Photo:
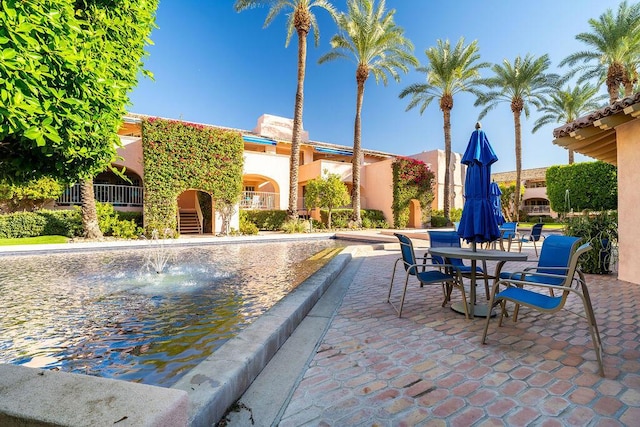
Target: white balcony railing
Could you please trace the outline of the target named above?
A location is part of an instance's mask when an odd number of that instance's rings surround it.
[[[247,210],[253,209],[258,210],[267,210],[280,209],[279,204],[279,194],[270,192],[243,191],[240,204],[240,209]]]
[[[524,206],[523,209],[527,214],[549,214],[551,213],[550,206],[546,205],[534,205],[530,206]]]
[[[100,184],[94,184],[94,192],[96,201],[103,203],[109,203],[115,206],[120,206],[139,207],[143,206],[143,187],[122,185]],[[74,184],[65,191],[56,201],[56,205],[80,205],[82,201],[81,196],[80,184]]]

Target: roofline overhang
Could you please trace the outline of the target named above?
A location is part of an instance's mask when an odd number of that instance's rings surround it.
[[[554,129],[553,134],[554,138],[553,143],[559,146],[596,159],[617,165],[617,148],[616,127],[640,117],[640,92],[632,96],[627,97],[565,125]]]

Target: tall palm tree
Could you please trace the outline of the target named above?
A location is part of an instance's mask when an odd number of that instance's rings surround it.
[[[316,48],[318,44],[320,35],[316,17],[312,11],[314,7],[326,10],[335,20],[336,10],[328,0],[236,0],[235,7],[236,11],[242,11],[248,8],[269,5],[270,9],[264,23],[264,27],[268,26],[281,11],[288,9],[294,10],[288,15],[287,26],[287,35],[285,44],[287,48],[294,30],[298,35],[298,47],[297,84],[294,111],[290,165],[290,178],[288,216],[293,220],[297,219],[298,215],[297,207],[298,203],[298,178],[300,155],[300,146],[302,130],[304,95],[304,84],[306,69],[307,37],[310,31],[313,31]]]
[[[551,64],[547,54],[537,58],[527,54],[524,58],[517,56],[513,63],[505,59],[502,64],[494,64],[491,69],[495,75],[485,79],[481,82],[490,90],[484,93],[479,93],[475,105],[485,105],[479,116],[480,120],[491,110],[501,103],[509,103],[514,118],[515,134],[516,181],[516,189],[521,189],[521,165],[522,161],[521,136],[521,115],[523,111],[528,118],[531,104],[540,109],[547,103],[547,96],[556,91],[559,75],[545,73]],[[518,220],[519,213],[520,191],[515,191],[514,216]]]
[[[450,175],[451,147],[451,111],[454,105],[453,95],[460,92],[474,92],[474,88],[478,86],[481,77],[480,69],[489,67],[490,63],[478,63],[479,57],[477,40],[465,46],[464,38],[460,38],[455,47],[451,46],[449,41],[437,40],[437,46],[428,48],[425,53],[429,62],[426,67],[417,67],[416,71],[426,74],[426,83],[416,83],[409,86],[402,91],[398,97],[403,98],[411,94],[411,100],[407,107],[407,111],[419,105],[421,115],[434,99],[438,99],[440,108],[443,113],[445,150],[444,207],[444,215],[447,221],[450,222],[450,196],[451,192]]]
[[[589,46],[589,50],[573,53],[560,62],[560,66],[566,65],[573,66],[578,63],[583,63],[572,71],[573,74],[582,73],[579,82],[594,79],[606,83],[610,104],[617,102],[620,85],[625,87],[625,95],[629,96],[637,77],[637,66],[640,53],[640,3],[629,6],[625,0],[618,7],[616,16],[610,8],[597,19],[589,19],[592,32],[579,33],[575,38]]]
[[[573,88],[569,87],[551,94],[549,98],[549,102],[539,110],[543,115],[537,119],[532,130],[533,134],[544,125],[553,123],[564,124],[572,122],[591,111],[596,110],[602,107],[602,101],[608,97],[604,94],[598,94],[598,88],[586,82],[584,85],[577,85]],[[574,164],[574,153],[572,149],[569,149],[569,164]]]
[[[387,73],[397,81],[401,79],[398,71],[409,72],[409,65],[418,66],[418,61],[413,55],[413,44],[404,35],[404,30],[395,24],[393,18],[396,10],[385,11],[385,0],[380,0],[376,7],[375,0],[349,0],[347,4],[347,13],[340,13],[337,18],[339,33],[333,36],[331,42],[332,50],[319,59],[320,64],[340,58],[353,59],[356,63],[356,78],[357,90],[352,167],[352,185],[353,221],[358,228],[361,224],[360,175],[362,150],[361,145],[361,114],[365,84],[370,74],[374,76],[377,83],[387,84]]]

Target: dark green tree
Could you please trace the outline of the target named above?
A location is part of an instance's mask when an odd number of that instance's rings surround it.
[[[546,174],[547,194],[552,209],[557,212],[581,211],[586,209],[599,211],[617,209],[617,168],[613,165],[599,161],[595,162],[583,162],[570,165],[548,167]]]
[[[117,133],[129,101],[128,93],[136,84],[149,34],[154,25],[158,0],[121,1],[107,0],[51,0],[29,1],[4,0],[0,12],[0,79],[0,178],[12,182],[26,182],[46,175],[67,182],[83,181],[83,188],[91,188],[90,181],[95,174],[107,168],[115,158],[119,140]],[[94,201],[85,196],[83,211],[87,237],[100,237]]]

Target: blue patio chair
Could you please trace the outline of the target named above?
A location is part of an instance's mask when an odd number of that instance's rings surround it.
[[[518,238],[519,250],[521,251],[523,244],[533,242],[534,247],[536,255],[536,257],[538,256],[537,243],[546,237],[542,234],[542,229],[545,223],[537,223],[533,225],[533,226],[529,234],[523,236]]]
[[[520,237],[517,231],[517,227],[518,223],[516,222],[504,222],[499,228],[501,234],[500,239],[500,245],[502,250],[505,251],[504,244],[507,241],[507,251],[510,251],[512,242]]]
[[[429,230],[430,247],[461,247],[460,238],[456,231],[441,231]],[[449,259],[449,263],[459,268],[463,277],[470,278],[471,274],[471,266],[465,265],[462,259],[453,258]],[[484,269],[480,267],[476,267],[476,277],[484,278],[486,298],[489,299],[490,293],[488,280],[493,277],[488,275],[486,272],[486,262],[483,262]],[[433,261],[440,264],[444,264],[445,262],[443,258],[434,254],[432,257]]]
[[[419,282],[421,288],[425,285],[441,285],[444,293],[444,299],[442,307],[449,301],[453,287],[461,289],[465,310],[466,319],[470,318],[466,309],[466,296],[459,269],[452,265],[448,264],[444,264],[426,263],[431,258],[427,256],[420,258],[416,257],[411,239],[405,235],[398,233],[393,234],[399,239],[401,252],[401,257],[396,260],[391,278],[387,302],[389,302],[398,314],[398,317],[401,317],[403,307],[406,295],[409,277],[414,276]],[[391,300],[392,289],[394,284],[395,273],[399,262],[402,262],[405,270],[405,280],[399,307],[397,307]],[[422,263],[417,263],[419,259]]]
[[[510,278],[497,281],[493,286],[489,303],[490,307],[500,304],[501,312],[498,327],[502,326],[503,317],[507,316],[506,303],[512,301],[515,305],[513,321],[517,322],[518,308],[522,306],[544,313],[556,313],[564,307],[569,295],[574,294],[580,298],[584,309],[584,314],[573,313],[586,318],[596,354],[600,375],[604,377],[604,371],[602,359],[602,345],[592,305],[584,276],[578,268],[578,259],[584,253],[592,249],[589,243],[578,246],[581,238],[566,236],[550,236],[543,242],[540,260],[537,267],[526,269],[522,271],[510,273]],[[481,343],[486,344],[486,340],[490,318],[487,317]],[[557,328],[557,323],[553,323],[549,328]],[[539,317],[537,322],[544,321],[544,317]],[[522,329],[514,329],[520,333]],[[499,292],[500,287],[506,288]]]

